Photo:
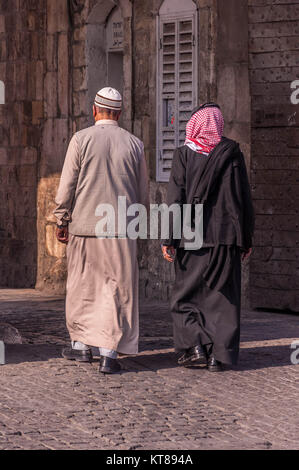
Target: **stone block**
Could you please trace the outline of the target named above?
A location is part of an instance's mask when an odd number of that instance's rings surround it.
[[[26,126],[24,124],[21,130],[22,134],[22,144],[20,144],[24,147],[28,146],[31,147],[36,147],[40,145],[41,131],[38,127]]]
[[[45,92],[45,114],[47,118],[53,118],[58,116],[58,93],[57,86],[58,76],[57,72],[47,72],[45,78],[44,86]]]
[[[25,100],[21,102],[23,106],[22,107],[22,111],[23,123],[27,125],[32,123],[32,102],[28,100]]]
[[[296,261],[288,261],[287,263],[281,260],[274,260],[270,259],[269,261],[255,260],[253,259],[251,262],[251,272],[253,273],[283,275],[290,275],[288,276],[294,275],[296,278],[296,268],[297,264]]]
[[[253,70],[255,69],[250,69],[251,84],[259,83],[264,83],[287,82],[291,83],[299,74],[299,67],[277,67],[275,68],[264,68]]]
[[[15,201],[15,210],[14,214],[17,219],[19,223],[21,228],[21,232],[23,233],[22,226],[27,224],[26,218],[31,217],[31,218],[36,216],[36,200],[34,191],[32,187],[22,187],[19,194],[18,200]],[[20,216],[24,219],[19,219]],[[30,235],[30,240],[31,239],[32,235]]]
[[[32,104],[32,125],[39,124],[41,119],[44,117],[43,106],[43,101],[33,101]]]
[[[39,15],[37,15],[37,13],[33,11],[29,11],[27,15],[27,27],[29,31],[34,31],[38,29],[39,25]]]
[[[63,32],[68,31],[69,27],[68,0],[47,0],[47,29],[48,33]]]
[[[22,150],[22,163],[28,165],[35,164],[37,161],[37,149],[32,147],[26,147],[26,148]]]
[[[47,35],[46,44],[46,50],[47,70],[50,71],[57,71],[57,46],[58,38],[57,34],[53,34],[51,35]]]
[[[286,230],[287,231],[298,230],[299,226],[298,221],[298,217],[293,215],[276,215],[260,214],[256,214],[256,229],[274,231],[282,231]]]
[[[253,158],[251,164],[251,168],[257,170],[265,169],[266,170],[271,170],[275,169],[279,170],[281,169],[296,170],[298,169],[298,163],[296,159],[297,158],[285,156],[282,158],[278,156],[273,156],[270,158],[267,156],[260,156],[257,158]]]
[[[26,75],[23,75],[26,77],[27,85],[27,91],[25,87],[26,97],[22,99],[26,100],[35,100],[36,98],[36,88],[37,88],[36,84],[37,80],[36,73],[36,60],[29,61],[28,59],[26,70]],[[24,83],[23,86],[24,88]]]
[[[250,14],[249,19],[250,20],[249,29],[250,37],[254,39],[255,38],[277,38],[277,31],[280,37],[294,36],[298,35],[298,22],[294,21],[286,21],[280,20],[279,23],[275,22],[252,23],[252,18]]]
[[[78,117],[74,119],[72,131],[74,133],[85,128],[86,128],[91,125],[91,119],[89,116],[83,115],[85,116]]]
[[[298,213],[298,209],[296,205],[290,205],[283,200],[256,200],[254,205],[255,207],[256,213],[261,214],[292,214],[296,215]]]
[[[254,158],[257,158],[257,156],[268,156],[271,158],[275,156],[282,156],[280,157],[288,156],[292,156],[296,157],[298,154],[298,145],[295,140],[294,144],[290,142],[286,143],[282,141],[275,141],[273,138],[273,141],[258,141],[260,142],[253,141],[252,145],[252,149],[254,153]],[[273,108],[274,112],[267,115],[270,117],[265,119],[265,123],[270,122],[269,127],[271,127],[271,123],[278,120],[280,112],[277,107]],[[284,115],[283,114],[284,109],[282,109],[280,114]],[[262,127],[262,121],[259,122],[260,126]],[[275,134],[275,130],[272,129],[273,134]],[[286,108],[285,115],[288,113]],[[275,109],[278,111],[275,114]]]
[[[298,248],[298,232],[294,231],[294,229],[292,230],[287,231],[273,230],[272,233],[272,243],[273,247],[293,247],[297,246]]]
[[[84,115],[85,115],[85,111],[87,106],[87,92],[85,91],[81,91],[73,94],[74,112],[74,116],[77,117]]]
[[[299,59],[297,51],[276,51],[274,52],[268,52],[250,55],[250,68],[257,69],[284,67],[299,67]]]
[[[4,15],[0,15],[0,33],[5,33],[5,17]]]
[[[262,274],[255,274],[254,278],[252,281],[252,285],[257,288],[270,289],[288,290],[293,289],[295,290],[297,286],[297,279],[291,276],[285,276],[266,274],[268,275]]]
[[[17,8],[13,8],[13,6],[12,5],[10,11],[6,13],[5,18],[5,29],[6,33],[13,35],[15,35],[16,31],[21,31],[23,28],[23,17],[20,13]],[[12,2],[7,2],[11,4],[14,0],[10,1]]]
[[[240,122],[236,119],[231,121],[225,120],[224,133],[226,136],[234,140],[236,140],[240,143],[242,143],[242,151],[246,150],[247,153],[249,149],[248,149],[247,145],[248,147],[250,140],[250,122]],[[226,116],[225,112],[224,110],[224,115]],[[243,118],[246,119],[246,117]]]
[[[32,212],[31,216],[24,216],[20,215],[14,216],[13,230],[12,237],[19,241],[23,241],[23,247],[28,244],[30,245],[36,242],[36,214]],[[22,268],[22,263],[20,263],[21,256],[24,254],[16,254],[15,261],[19,263]],[[19,206],[22,203],[18,201]],[[24,248],[19,250],[22,252]],[[30,253],[34,253],[33,251]],[[15,248],[14,251],[15,254]]]
[[[16,176],[17,174],[17,180],[19,185],[22,189],[22,191],[26,188],[30,188],[30,190],[32,194],[32,202],[34,202],[35,196],[35,190],[37,183],[37,171],[36,162],[35,162],[31,164],[25,164],[22,160],[20,165],[17,168]],[[35,207],[32,207],[32,211],[36,212],[35,211]],[[31,194],[27,193],[27,199],[30,195]],[[25,200],[24,198],[24,202],[25,204]],[[23,195],[22,198],[23,200]]]
[[[42,142],[42,151],[40,167],[40,176],[44,177],[50,174],[56,173],[61,171],[69,139],[69,134],[68,119],[47,119],[44,124]]]
[[[218,10],[217,47],[217,63],[248,62],[248,25],[247,0],[217,0]]]
[[[7,63],[4,62],[0,63],[0,79],[3,81],[5,81],[6,71],[6,64]],[[3,107],[2,105],[0,109],[4,108]]]
[[[226,122],[233,122],[236,116],[236,105],[237,85],[235,79],[235,65],[222,65],[218,67],[218,77],[217,86],[218,92],[217,101],[221,107],[222,110],[225,117]]]
[[[148,116],[143,116],[142,121],[142,136],[141,138],[144,144],[145,149],[147,149],[150,145],[151,144],[150,137],[150,120]]]
[[[2,146],[5,147],[9,145],[9,133],[7,129],[3,126],[0,125],[0,141]],[[4,112],[1,116],[1,113],[0,114],[0,121],[2,118],[2,116],[4,117],[5,117]],[[0,110],[1,108],[3,106],[0,106]]]
[[[27,53],[29,49],[29,41],[24,41],[25,37],[29,37],[29,33],[25,32],[14,31],[14,33],[3,35],[2,33],[0,36],[1,39],[6,39],[6,44],[7,56],[14,65],[16,66],[20,65],[14,63],[15,59],[21,58],[23,54],[27,57],[28,55]],[[23,47],[26,46],[26,50],[25,47]],[[3,51],[2,54],[3,56]]]
[[[276,186],[282,184],[298,184],[299,178],[299,170],[295,171],[287,170],[283,169],[279,170],[272,170],[266,169],[268,170],[252,170],[251,175],[251,184],[267,184]]]
[[[51,256],[59,259],[65,257],[65,245],[64,245],[57,240],[56,235],[56,225],[52,224],[47,224],[46,227],[46,245],[47,253]]]
[[[133,133],[139,138],[141,138],[142,133],[141,126],[141,120],[139,119],[135,119],[133,123]]]
[[[296,186],[282,185],[282,184],[278,186],[266,184],[252,184],[252,194],[254,199],[259,199],[266,200],[264,199],[273,200],[285,200],[286,204],[293,203],[296,201],[298,194],[298,190]]]
[[[20,145],[21,145],[21,131],[19,126],[17,125],[13,125],[15,126],[11,126],[9,130],[9,143],[11,147],[16,147]]]
[[[73,33],[74,41],[85,41],[86,37],[86,26],[80,26],[75,28]]]
[[[68,39],[68,35],[64,33],[60,33],[58,40],[58,104],[59,116],[63,117],[68,115],[69,107],[69,99],[68,101],[69,93],[69,62]]]
[[[35,62],[35,99],[40,101],[43,100],[44,80],[44,65],[43,61],[40,60]]]
[[[250,289],[250,304],[252,308],[260,308],[275,309],[279,308],[285,310],[283,309],[288,309],[298,311],[298,296],[296,296],[296,291],[276,289],[262,288],[251,286]]]
[[[0,41],[0,59],[1,61],[5,61],[7,57],[7,51],[6,40],[4,39]]]
[[[60,172],[47,177],[43,177],[39,180],[38,185],[38,201],[37,199],[38,207],[38,223],[42,224],[44,220],[53,223],[57,220],[53,216],[53,211],[55,207],[55,195],[56,195],[60,179],[61,174]]]
[[[289,4],[281,5],[283,4],[271,6],[267,5],[259,6],[249,6],[249,15],[250,23],[263,23],[283,21],[294,21],[299,19],[299,4]]]
[[[237,92],[236,101],[236,120],[243,122],[247,122],[250,126],[250,111],[251,113],[250,104],[250,96],[249,81],[248,64],[238,64],[235,68],[234,74],[235,72],[236,94]],[[248,142],[249,140],[249,134],[248,136]]]
[[[84,40],[73,45],[73,66],[76,67],[81,67],[86,65],[85,48],[85,44]]]
[[[266,38],[266,37],[261,40],[261,38],[251,38],[249,43],[250,53],[261,53],[279,51],[283,51],[298,50],[299,48],[298,37],[296,36],[294,37],[278,37]]]
[[[65,266],[65,258],[58,258],[64,254],[58,251],[66,248],[56,246],[54,221],[52,217],[52,212],[55,205],[54,201],[60,177],[60,169],[59,173],[49,172],[50,176],[41,178],[38,185],[37,197],[38,215],[38,263],[37,286],[42,289],[47,288],[63,292],[65,288],[65,279],[66,275]]]
[[[86,68],[87,67],[80,67],[82,68],[77,68],[73,70],[73,90],[75,91],[79,91],[86,90],[87,88]]]
[[[195,4],[196,2],[198,6],[201,9],[207,9],[208,7],[212,7],[213,5],[213,0],[196,0]]]
[[[40,44],[42,40],[41,35],[37,32],[32,32],[29,37],[30,43],[30,48],[29,46],[30,52],[30,59],[33,60],[38,60],[40,57]]]
[[[8,163],[8,159],[7,150],[4,148],[0,148],[0,165],[7,165]]]

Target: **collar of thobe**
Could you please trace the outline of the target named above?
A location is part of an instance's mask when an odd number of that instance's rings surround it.
[[[96,120],[95,125],[111,125],[118,126],[118,122],[114,120],[106,119],[102,119],[97,121]]]

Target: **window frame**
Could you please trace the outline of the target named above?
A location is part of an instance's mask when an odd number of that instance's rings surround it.
[[[156,140],[156,182],[168,182],[170,174],[171,168],[167,171],[163,171],[163,155],[161,159],[162,146],[163,120],[163,61],[163,24],[169,22],[175,22],[176,33],[175,34],[177,47],[178,43],[178,25],[180,21],[188,20],[192,22],[193,33],[192,58],[192,107],[196,106],[198,101],[198,63],[199,43],[198,30],[199,14],[198,7],[192,10],[188,9],[167,13],[159,14],[156,19],[156,42],[157,46],[156,55]],[[174,95],[176,104],[178,103],[179,95],[179,80],[175,79],[175,90]],[[175,68],[175,78],[179,72],[178,52],[178,48],[176,47]],[[179,126],[179,106],[175,106],[175,117],[176,126]],[[179,128],[175,127],[175,134],[179,133]]]

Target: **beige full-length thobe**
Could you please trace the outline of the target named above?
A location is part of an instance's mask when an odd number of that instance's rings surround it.
[[[136,203],[144,204],[148,208],[148,181],[143,144],[139,139],[118,126],[117,122],[112,120],[100,120],[93,126],[78,132],[71,139],[63,167],[60,183],[55,201],[57,205],[54,213],[59,221],[69,221],[69,242],[67,248],[67,263],[68,271],[66,301],[66,317],[67,327],[72,341],[79,341],[91,346],[102,347],[126,354],[136,354],[138,350],[139,326],[137,240],[125,238],[123,233],[118,233],[118,196],[126,197],[127,206]],[[96,209],[99,205],[108,203],[113,206],[116,218],[116,232],[114,238],[107,238],[107,233],[95,229],[100,217],[96,215]]]

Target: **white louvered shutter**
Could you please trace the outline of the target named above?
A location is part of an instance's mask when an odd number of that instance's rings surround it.
[[[158,27],[159,35],[159,42],[157,78],[157,181],[168,181],[172,164],[173,151],[177,147],[184,144],[186,124],[190,116],[190,112],[197,102],[197,12],[193,12],[176,18],[160,16]]]

